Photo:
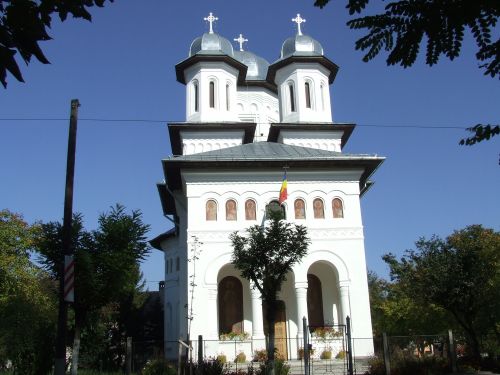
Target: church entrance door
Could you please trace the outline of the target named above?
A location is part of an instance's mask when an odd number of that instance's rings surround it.
[[[284,360],[288,360],[287,351],[287,341],[286,318],[286,309],[285,302],[281,300],[278,300],[276,305],[275,318],[275,339],[276,357]],[[263,304],[264,328],[265,335],[267,336],[269,332],[266,315],[266,307],[264,303]]]

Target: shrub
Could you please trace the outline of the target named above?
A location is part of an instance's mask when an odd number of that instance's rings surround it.
[[[320,356],[321,359],[326,359],[328,360],[332,358],[332,354],[331,350],[327,349],[323,351]]]
[[[261,350],[256,350],[254,351],[254,355],[252,360],[255,362],[263,362],[267,361],[267,353],[266,349],[259,349]]]
[[[239,352],[235,358],[234,362],[237,363],[242,363],[246,362],[246,356],[244,352],[240,352],[240,354]]]
[[[274,374],[277,375],[289,375],[290,373],[290,367],[285,361],[280,359],[276,359],[274,362]],[[269,363],[261,363],[258,370],[254,370],[253,366],[248,368],[248,375],[264,375],[269,373]]]
[[[298,359],[300,360],[304,359],[304,347],[303,349],[302,347],[298,349]],[[309,356],[312,357],[314,355],[315,349],[313,348],[309,350]]]
[[[395,358],[391,361],[391,375],[426,375],[430,374],[435,375],[439,375],[448,373],[447,363],[445,359],[437,357],[428,357],[418,358],[411,355],[402,355]],[[385,365],[383,359],[375,357],[368,360],[369,368],[369,375],[385,375]]]
[[[220,354],[216,357],[216,361],[222,364],[225,364],[227,362],[227,358],[225,354],[222,353]]]
[[[346,352],[344,350],[340,350],[342,351],[339,351],[335,357],[337,359],[342,359],[342,360],[346,358]]]
[[[371,375],[385,375],[385,367],[384,360],[380,358],[376,357],[372,357],[368,359],[368,365],[369,369],[368,373]]]
[[[141,372],[141,375],[176,375],[177,373],[176,369],[171,366],[165,359],[161,358],[157,358],[148,362],[145,366]]]
[[[195,364],[193,373],[197,374],[210,375],[220,375],[225,374],[225,368],[224,363],[223,363],[217,359],[208,359],[210,360],[205,360],[199,364]],[[224,355],[224,359],[225,361],[225,357]]]

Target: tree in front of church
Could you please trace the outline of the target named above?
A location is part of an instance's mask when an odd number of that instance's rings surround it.
[[[370,297],[370,306],[374,336],[381,336],[383,332],[393,336],[409,335],[414,336],[420,336],[421,340],[425,339],[425,334],[446,332],[447,329],[454,328],[452,318],[448,312],[432,303],[428,304],[422,304],[415,300],[408,290],[405,289],[403,284],[395,281],[391,282],[377,276],[374,272],[370,271],[368,274],[368,286]],[[418,349],[424,349],[425,345],[420,345]],[[418,344],[426,344],[422,341]]]
[[[40,228],[38,224],[29,225],[20,215],[7,210],[0,210],[0,373],[6,363],[11,362],[14,373],[30,375],[35,374],[46,374],[50,371],[52,364],[54,336],[57,313],[57,287],[43,270],[30,260],[30,253],[36,240],[40,233]]]
[[[375,58],[383,50],[389,53],[386,61],[388,65],[400,65],[405,68],[414,64],[421,49],[421,44],[426,43],[425,58],[426,63],[431,66],[437,63],[442,54],[452,61],[460,55],[465,34],[469,29],[477,46],[476,57],[479,68],[483,69],[484,74],[496,78],[500,78],[500,38],[494,39],[494,35],[500,14],[500,2],[492,0],[443,0],[439,1],[421,0],[397,0],[386,3],[384,12],[348,20],[347,25],[352,29],[364,29],[368,33],[356,41],[356,50],[367,51],[362,60],[367,62]],[[460,141],[460,145],[472,145],[500,134],[500,125],[478,124],[467,129],[473,135]],[[369,0],[348,0],[347,7],[351,15],[360,13],[369,5]],[[331,0],[315,0],[315,6],[323,7]]]
[[[0,0],[0,81],[5,88],[7,84],[7,72],[11,73],[19,82],[24,82],[21,71],[15,57],[18,52],[25,64],[29,64],[33,56],[44,65],[50,63],[39,46],[39,41],[47,41],[51,39],[46,30],[51,27],[53,14],[57,15],[61,21],[65,21],[70,14],[73,18],[82,18],[91,22],[91,15],[88,8],[94,6],[103,7],[106,0]]]
[[[124,206],[116,205],[109,212],[101,214],[98,220],[98,229],[91,231],[84,230],[82,215],[74,215],[72,230],[72,244],[75,260],[75,291],[73,337],[72,372],[77,373],[81,340],[83,353],[91,365],[98,363],[107,368],[119,368],[124,356],[124,338],[129,335],[131,321],[127,317],[138,307],[141,297],[139,292],[142,286],[139,264],[149,254],[149,246],[145,237],[150,227],[143,223],[140,211],[126,212]],[[62,224],[58,222],[50,222],[41,225],[42,235],[36,244],[35,249],[40,255],[40,262],[52,275],[54,279],[60,280],[60,267],[63,257],[61,250],[62,244]]]
[[[428,240],[423,238],[416,242],[416,250],[409,250],[399,261],[394,254],[387,254],[382,258],[389,265],[391,278],[411,301],[416,305],[425,306],[433,305],[449,313],[463,333],[467,344],[468,355],[479,362],[482,352],[498,353],[500,338],[500,300],[497,295],[500,288],[500,232],[477,225],[472,225],[460,230],[456,231],[445,239],[435,236]]]
[[[249,280],[253,283],[253,287],[259,290],[266,311],[265,315],[269,329],[269,336],[267,342],[267,355],[269,368],[274,370],[275,346],[275,326],[278,294],[287,274],[307,253],[309,242],[306,226],[292,224],[284,220],[281,211],[268,211],[269,219],[263,226],[258,225],[252,226],[246,230],[246,235],[241,235],[236,232],[230,235],[233,248],[232,262],[244,278]]]

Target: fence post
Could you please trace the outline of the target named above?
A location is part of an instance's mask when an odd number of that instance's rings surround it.
[[[198,335],[198,364],[201,364],[203,361],[203,337],[202,335]]]
[[[129,375],[131,374],[132,370],[132,337],[127,337],[126,342],[126,374]]]
[[[385,368],[385,373],[386,375],[390,375],[391,371],[390,364],[390,355],[388,342],[387,335],[384,331],[382,334],[383,344],[383,353]]]
[[[456,357],[456,353],[454,340],[452,331],[450,328],[448,332],[449,356],[452,373],[456,373],[458,372],[457,368]]]
[[[346,319],[346,334],[347,338],[348,358],[348,373],[349,375],[353,375],[353,359],[352,352],[351,331],[351,320],[349,316],[347,316]]]
[[[309,361],[309,350],[308,339],[307,324],[307,320],[305,316],[303,318],[303,349],[304,365],[305,375],[309,375],[310,374]]]

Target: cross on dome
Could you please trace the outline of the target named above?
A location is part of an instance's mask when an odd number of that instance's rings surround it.
[[[298,35],[302,35],[301,28],[301,23],[307,22],[306,21],[306,19],[304,19],[299,15],[301,14],[297,14],[296,18],[293,18],[292,21],[296,23],[298,27]]]
[[[239,43],[240,47],[240,51],[244,51],[243,47],[243,43],[248,41],[248,39],[244,38],[242,34],[240,33],[238,38],[232,39],[235,41]]]
[[[213,16],[212,12],[210,12],[208,17],[205,17],[204,20],[209,22],[209,33],[212,34],[213,32],[213,22],[218,20],[218,17],[214,16]]]

